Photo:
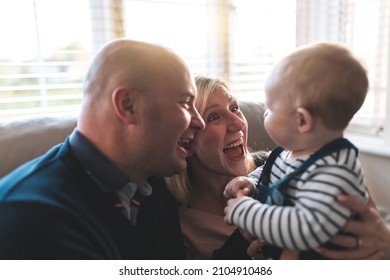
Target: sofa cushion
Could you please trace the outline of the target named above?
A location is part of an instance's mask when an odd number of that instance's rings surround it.
[[[0,178],[22,164],[34,158],[43,154],[52,147],[58,143],[62,143],[67,136],[72,132],[76,125],[76,117],[37,117],[26,120],[24,119],[4,122],[0,122],[0,157],[1,161],[0,168]]]
[[[263,116],[265,111],[265,107],[263,103],[251,101],[240,101],[240,108],[247,120],[248,124],[248,146],[254,151],[262,150],[269,151],[275,148],[275,144],[271,138],[268,135],[264,127],[263,120]]]
[[[0,158],[1,162],[0,169],[0,178],[22,164],[43,154],[56,144],[62,143],[65,139],[74,129],[76,125],[76,116],[71,117],[40,117],[4,122],[0,122]],[[264,129],[263,122],[264,105],[260,103],[248,101],[241,101],[240,106],[241,110],[247,118],[249,130],[248,135],[248,145],[253,151],[262,150],[271,150],[274,146],[273,142],[268,136]]]

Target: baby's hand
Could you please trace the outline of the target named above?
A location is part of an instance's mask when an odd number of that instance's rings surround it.
[[[238,190],[235,198],[231,198],[227,201],[227,205],[224,209],[225,216],[224,221],[229,224],[230,224],[230,222],[228,218],[229,216],[229,214],[234,206],[241,198],[245,196],[245,195],[242,190]]]
[[[227,198],[233,198],[237,197],[238,192],[242,192],[242,195],[251,196],[255,193],[255,188],[252,182],[252,181],[245,177],[241,176],[242,177],[237,177],[231,180],[226,186],[224,192],[224,196]]]

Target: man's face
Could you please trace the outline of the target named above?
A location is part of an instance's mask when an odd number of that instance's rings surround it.
[[[179,64],[171,67],[161,74],[156,83],[158,86],[150,97],[146,97],[145,112],[145,129],[144,134],[146,151],[144,153],[149,154],[148,163],[148,170],[150,175],[170,176],[185,170],[187,164],[186,159],[191,153],[187,148],[192,141],[195,132],[204,128],[204,122],[194,105],[194,99],[196,95],[196,89],[193,78],[188,71],[183,65]]]

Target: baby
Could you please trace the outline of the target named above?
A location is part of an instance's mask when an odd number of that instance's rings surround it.
[[[278,146],[272,151],[263,167],[256,170],[247,177],[234,178],[226,187],[225,194],[229,199],[225,212],[225,221],[234,224],[260,239],[279,248],[302,251],[300,258],[317,258],[315,252],[310,250],[324,244],[343,227],[353,215],[352,211],[337,203],[336,197],[341,194],[355,195],[367,202],[368,197],[360,164],[357,158],[358,151],[347,139],[343,138],[343,132],[354,115],[361,107],[365,99],[368,88],[368,77],[364,68],[348,49],[338,44],[324,43],[317,43],[296,50],[276,65],[266,82],[265,89],[267,110],[264,115],[264,125],[270,136]],[[257,199],[244,195],[242,190],[253,185],[257,188]],[[274,259],[281,252],[274,249]]]

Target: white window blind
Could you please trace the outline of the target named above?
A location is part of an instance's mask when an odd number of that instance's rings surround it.
[[[390,36],[389,32],[390,22],[390,1],[386,0],[297,0],[297,46],[316,41],[333,41],[343,43],[352,49],[352,50],[364,64],[368,72],[370,87],[366,100],[361,109],[355,116],[348,130],[373,135],[381,135],[384,131],[387,107],[387,95],[389,83],[389,42]]]
[[[296,45],[296,3],[292,0],[255,1],[251,0],[236,0],[232,2],[232,17],[230,34],[231,32],[230,71],[229,81],[231,81],[233,92],[242,99],[264,100],[264,83],[267,76],[273,65],[277,62],[287,53],[294,49]]]
[[[0,34],[4,37],[0,46],[0,119],[37,114],[74,113],[79,110],[82,94],[82,81],[88,63],[96,49],[109,40],[124,36],[138,40],[144,40],[169,46],[187,60],[194,74],[205,74],[222,76],[230,81],[234,93],[241,99],[263,100],[263,85],[268,73],[273,65],[297,46],[316,41],[334,41],[346,43],[364,62],[369,72],[370,92],[365,103],[351,125],[351,129],[379,136],[384,131],[390,135],[388,125],[390,101],[387,97],[389,89],[389,41],[390,1],[386,0],[165,0],[70,0],[64,1],[40,0],[0,1]]]
[[[78,111],[80,107],[82,78],[89,58],[90,40],[89,1],[83,0],[52,1],[48,0],[15,0],[15,1],[0,1],[0,32],[2,39],[0,46],[0,119],[31,116],[32,115],[67,114]]]
[[[208,74],[210,68],[209,61],[211,61],[208,50],[210,46],[208,41],[209,37],[209,32],[212,27],[208,22],[214,17],[209,17],[208,2],[204,0],[193,0],[181,1],[175,0],[171,1],[167,0],[125,0],[124,11],[125,36],[133,39],[156,43],[168,46],[185,58],[194,73],[199,73]]]
[[[126,0],[124,21],[126,37],[142,40],[161,43],[170,46],[187,60],[195,74],[207,74],[221,76],[229,80],[236,95],[241,99],[250,99],[263,100],[263,83],[270,68],[287,52],[296,46],[295,35],[296,1],[286,0],[263,1],[245,0],[230,1],[226,0],[190,1],[186,0]]]

